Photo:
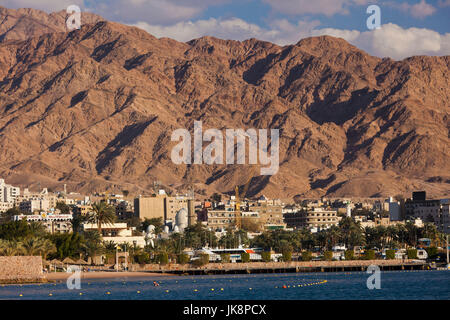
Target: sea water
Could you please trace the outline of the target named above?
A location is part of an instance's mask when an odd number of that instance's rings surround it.
[[[118,277],[114,279],[98,279],[94,280],[82,279],[81,284],[81,289],[68,289],[65,281],[57,283],[0,286],[0,299],[12,299],[89,300],[194,300],[198,299],[215,300],[258,300],[273,299],[292,300],[365,299],[399,299],[428,300],[432,299],[445,300],[450,300],[450,271],[443,271],[429,270],[425,271],[381,271],[381,288],[369,290],[367,286],[367,280],[370,275],[365,272],[265,274],[235,275],[178,276],[136,277]],[[157,281],[160,285],[155,287],[152,281]]]

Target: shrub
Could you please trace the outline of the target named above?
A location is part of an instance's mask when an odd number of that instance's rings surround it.
[[[196,266],[200,266],[207,265],[209,262],[209,255],[207,254],[200,254],[199,258],[193,261],[192,263]]]
[[[331,261],[333,259],[333,255],[332,251],[325,251],[324,254],[323,259],[327,261]]]
[[[417,259],[417,249],[408,249],[407,251],[407,255],[408,259]]]
[[[229,263],[230,261],[230,254],[228,253],[222,253],[221,255],[220,253],[221,261],[221,262],[225,263]]]
[[[150,261],[150,255],[148,253],[144,252],[134,255],[134,261],[139,264],[143,264],[151,262]]]
[[[263,252],[261,253],[262,261],[265,262],[270,262],[271,260],[271,253],[269,252]]]
[[[312,253],[308,251],[304,251],[306,252],[303,252],[301,258],[302,256],[302,261],[311,261],[312,259]]]
[[[391,250],[393,249],[389,250],[386,250],[386,258],[390,260],[395,259],[395,250]]]
[[[292,260],[292,252],[289,250],[284,250],[282,253],[282,259],[284,262],[288,262]]]
[[[438,251],[436,247],[430,247],[426,249],[427,253],[429,258],[433,259],[434,258],[438,255]]]
[[[366,250],[365,254],[364,255],[365,260],[374,260],[375,258],[375,251],[373,250]]]
[[[178,264],[182,264],[181,265],[189,263],[190,259],[190,256],[187,254],[183,253],[178,255],[177,260]]]
[[[354,258],[354,251],[352,250],[346,250],[344,256],[345,254],[345,260],[353,260]]]
[[[246,253],[241,253],[241,259],[242,263],[245,263],[250,262],[250,254],[245,252]]]
[[[168,263],[168,254],[166,253],[160,253],[157,258],[157,260],[159,264],[164,265]]]

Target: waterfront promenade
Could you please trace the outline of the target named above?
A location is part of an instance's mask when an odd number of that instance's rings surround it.
[[[301,272],[336,272],[359,271],[365,271],[369,265],[377,265],[382,270],[425,270],[429,268],[428,264],[424,261],[416,260],[408,260],[362,260],[340,261],[303,261],[281,262],[261,262],[239,263],[210,263],[201,267],[193,267],[189,265],[170,264],[163,266],[154,264],[140,265],[130,265],[130,271],[138,271],[157,272],[172,274],[228,274],[251,273],[278,273]]]

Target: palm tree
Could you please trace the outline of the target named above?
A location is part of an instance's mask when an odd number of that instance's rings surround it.
[[[115,220],[116,217],[115,212],[113,207],[102,201],[102,202],[97,203],[92,205],[92,211],[88,220],[92,223],[96,223],[98,227],[98,231],[101,236],[102,234],[102,230],[101,225],[104,224],[112,224]]]
[[[94,258],[98,255],[103,252],[104,248],[102,244],[101,237],[99,233],[95,230],[91,230],[84,233],[85,243],[84,241],[83,247],[87,256],[91,258],[91,262],[94,266]]]
[[[13,256],[20,255],[24,252],[23,251],[22,243],[16,240],[0,240],[0,251],[1,255],[6,256]]]
[[[54,243],[48,239],[41,239],[41,244],[39,250],[38,250],[41,255],[45,261],[47,258],[48,254],[52,253],[56,253],[56,247]]]
[[[41,249],[42,243],[42,242],[39,238],[31,237],[30,237],[23,240],[22,245],[24,255],[31,256],[33,256],[39,254]]]

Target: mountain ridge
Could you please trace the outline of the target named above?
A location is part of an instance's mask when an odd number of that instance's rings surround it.
[[[296,195],[307,197],[334,196],[385,196],[425,189],[433,196],[448,196],[450,187],[449,143],[449,56],[439,57],[416,56],[399,61],[374,57],[340,39],[326,36],[303,39],[294,45],[282,46],[255,39],[240,41],[203,37],[183,43],[167,38],[158,39],[142,30],[97,18],[97,22],[83,25],[80,30],[39,34],[0,42],[0,128],[0,175],[17,184],[37,186],[37,181],[58,188],[65,182],[74,190],[85,192],[126,189],[137,193],[150,193],[155,179],[175,190],[187,190],[192,184],[198,194],[208,196],[213,192],[232,192],[235,185],[243,184],[248,178],[248,166],[175,166],[170,159],[170,133],[177,128],[192,129],[193,120],[202,120],[204,128],[280,128],[280,170],[272,177],[254,177],[248,194],[264,194],[270,197],[289,198]]]

